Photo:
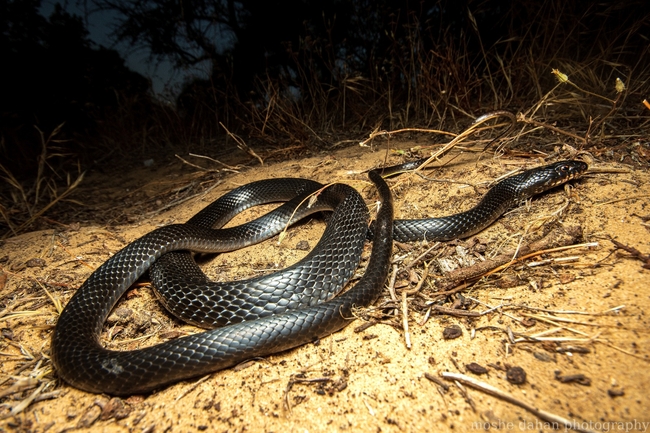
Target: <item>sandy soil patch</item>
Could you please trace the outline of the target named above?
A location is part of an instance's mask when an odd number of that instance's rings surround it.
[[[491,426],[504,431],[553,431],[550,425],[521,408],[471,388],[446,381],[434,382],[441,372],[463,373],[500,389],[536,407],[571,420],[579,428],[614,431],[647,430],[650,420],[647,391],[650,387],[650,344],[648,320],[650,271],[629,253],[616,248],[611,238],[646,254],[650,253],[648,172],[620,165],[617,173],[595,173],[573,182],[569,192],[557,189],[513,210],[488,229],[468,241],[446,243],[435,248],[424,258],[431,263],[431,275],[418,294],[409,296],[410,350],[405,345],[400,303],[393,302],[387,290],[373,313],[383,322],[357,333],[360,320],[322,341],[187,382],[178,383],[148,395],[119,399],[85,393],[58,381],[47,356],[57,312],[45,289],[64,305],[91,272],[122,247],[160,225],[184,221],[214,199],[238,185],[268,177],[305,177],[324,182],[342,181],[362,190],[370,206],[375,202],[362,170],[383,164],[386,152],[358,147],[221,174],[208,181],[176,163],[135,170],[111,184],[102,182],[112,174],[90,176],[85,188],[96,209],[116,216],[98,225],[88,208],[60,226],[11,238],[0,244],[0,359],[1,431],[56,432],[71,430],[156,432],[225,431],[303,432],[348,431],[476,431]],[[409,177],[392,182],[398,218],[446,215],[471,207],[487,189],[486,182],[519,167],[539,165],[539,160],[508,158],[477,160],[469,153],[426,176],[455,182]],[[449,266],[468,266],[569,227],[581,227],[581,242],[595,245],[545,254],[514,265],[457,294],[439,299],[435,283]],[[197,330],[170,317],[145,285],[132,289],[118,306],[128,310],[127,321],[110,321],[103,334],[108,348],[134,349]],[[296,245],[304,240],[313,248],[325,225],[322,219],[314,218],[292,229],[280,246],[275,240],[217,257],[204,268],[211,277],[226,280],[283,268],[307,254]],[[218,182],[208,193],[161,212],[154,212],[182,195],[183,185],[204,190]],[[440,314],[429,311],[432,304],[451,309],[452,304],[463,311],[478,312],[509,304],[477,317]],[[403,267],[434,244],[394,249]],[[508,367],[521,367],[527,375],[523,385],[507,381]],[[443,339],[444,329],[457,324],[463,334],[457,339]],[[475,375],[467,366],[474,362],[487,369],[487,374]],[[537,336],[540,341],[511,342],[520,335]],[[397,287],[419,277],[399,274]],[[568,383],[559,379],[582,374]],[[415,143],[400,143],[399,147],[406,150]],[[390,155],[389,163],[400,162],[398,156]],[[127,215],[122,209],[139,209]],[[423,265],[412,267],[419,275]]]

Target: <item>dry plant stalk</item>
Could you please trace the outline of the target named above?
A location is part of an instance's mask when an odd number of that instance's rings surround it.
[[[441,372],[441,376],[447,380],[460,382],[479,390],[499,398],[524,409],[541,419],[552,424],[553,426],[569,428],[579,432],[588,433],[596,433],[590,430],[581,427],[581,423],[569,420],[558,415],[539,409],[535,406],[525,401],[518,399],[512,395],[489,384],[475,379],[469,376],[457,373],[445,372]]]
[[[80,173],[76,180],[72,181],[68,172],[67,177],[67,187],[63,193],[58,194],[57,187],[54,179],[57,173],[46,161],[50,156],[48,146],[52,143],[61,141],[54,139],[64,125],[63,123],[55,128],[47,138],[40,129],[36,128],[41,138],[41,152],[39,156],[36,176],[30,189],[26,190],[9,169],[0,164],[0,170],[4,175],[3,177],[18,194],[13,196],[15,204],[30,216],[20,224],[13,220],[9,211],[5,206],[0,205],[0,212],[11,232],[5,233],[4,238],[11,234],[18,235],[55,205],[69,195],[83,180],[86,171]],[[44,198],[43,193],[45,189],[49,190],[49,197],[47,203],[39,207]],[[48,176],[45,172],[46,165],[52,170],[52,174]]]
[[[502,270],[505,266],[509,266],[514,260],[520,261],[537,255],[545,253],[552,249],[563,248],[574,245],[582,236],[582,228],[578,226],[564,228],[562,231],[552,231],[541,239],[519,248],[518,251],[510,251],[496,257],[466,268],[461,268],[451,272],[438,281],[438,286],[442,292],[435,292],[436,295],[448,294],[448,291],[462,281],[473,281],[484,276],[490,275]]]
[[[220,121],[220,124],[226,132],[236,143],[238,148],[242,150],[257,159],[263,167],[264,163],[261,157],[254,152],[241,138],[229,131],[227,127],[222,123]]]

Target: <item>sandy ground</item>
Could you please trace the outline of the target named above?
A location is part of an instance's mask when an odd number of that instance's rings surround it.
[[[442,372],[461,373],[493,386],[537,408],[568,419],[574,427],[598,431],[647,431],[650,424],[649,322],[650,300],[650,271],[628,253],[615,247],[611,239],[650,254],[648,172],[625,165],[593,164],[617,172],[593,173],[573,182],[570,190],[557,189],[509,212],[495,224],[469,241],[448,243],[434,248],[425,258],[432,273],[418,293],[408,296],[411,349],[406,347],[400,302],[392,302],[387,289],[373,314],[383,322],[357,333],[361,319],[322,341],[194,380],[175,384],[148,395],[119,399],[79,391],[59,381],[49,360],[50,340],[58,312],[45,291],[64,305],[92,271],[122,247],[160,225],[184,221],[214,199],[238,185],[269,177],[309,177],[323,182],[342,181],[361,189],[372,209],[374,198],[359,170],[381,165],[386,152],[356,147],[283,162],[206,175],[174,161],[120,173],[90,174],[76,197],[88,205],[66,220],[51,221],[51,228],[20,235],[0,243],[0,416],[0,431],[44,432],[81,431],[187,432],[196,431],[312,432],[331,431],[471,431],[495,428],[501,431],[554,431],[551,425],[522,408],[470,387],[439,379]],[[471,207],[487,189],[487,182],[516,168],[540,165],[539,159],[507,157],[476,161],[476,154],[465,154],[442,169],[431,171],[426,176],[455,182],[434,182],[413,176],[393,182],[397,218],[446,215]],[[484,279],[465,291],[444,298],[437,305],[476,313],[503,306],[479,317],[427,313],[446,268],[470,265],[575,225],[583,231],[579,242],[592,245],[537,256]],[[135,349],[197,330],[170,317],[143,283],[126,294],[118,305],[122,317],[111,317],[102,336],[110,349]],[[326,223],[315,218],[290,230],[280,246],[275,239],[237,252],[220,255],[204,267],[211,277],[226,280],[283,268],[307,254],[296,246],[304,240],[313,248]],[[433,244],[396,247],[395,254],[402,269]],[[423,268],[420,261],[412,274],[401,272],[397,279],[397,296],[401,301],[401,290],[412,288]],[[508,382],[506,369],[519,366],[527,375],[523,384]],[[165,210],[168,204],[189,192],[208,192]],[[463,333],[456,339],[443,339],[443,330],[457,324]],[[470,362],[488,369],[482,376],[469,371]],[[417,143],[400,143],[398,148],[406,150]],[[537,340],[521,341],[521,335],[536,336]],[[389,163],[402,161],[391,153]],[[567,382],[558,379],[582,374]],[[99,223],[93,213],[106,216]]]

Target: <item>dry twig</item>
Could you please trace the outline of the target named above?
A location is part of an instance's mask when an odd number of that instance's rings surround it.
[[[640,251],[633,247],[628,246],[620,242],[613,239],[610,239],[613,244],[618,248],[622,249],[629,253],[635,258],[643,262],[642,268],[646,269],[650,269],[650,255],[641,253]]]
[[[582,228],[578,226],[564,228],[564,230],[552,231],[541,239],[519,248],[516,255],[513,251],[507,252],[492,259],[486,260],[470,267],[458,269],[448,274],[437,282],[437,286],[444,292],[437,292],[436,295],[446,295],[456,292],[446,293],[452,288],[462,281],[468,282],[496,272],[506,265],[510,264],[515,260],[520,260],[549,252],[549,250],[564,247],[575,244],[582,236]]]
[[[581,423],[569,420],[558,415],[540,409],[527,402],[518,399],[512,395],[489,384],[475,379],[469,376],[457,373],[445,372],[440,373],[444,379],[449,380],[457,381],[492,395],[524,409],[541,419],[550,423],[555,428],[563,427],[586,433],[596,433],[591,430],[582,428]]]

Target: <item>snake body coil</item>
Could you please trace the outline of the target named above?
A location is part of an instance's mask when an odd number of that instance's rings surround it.
[[[52,339],[52,359],[60,377],[75,387],[88,391],[121,395],[146,392],[176,381],[223,369],[250,358],[280,352],[326,336],[346,326],[353,306],[365,306],[374,302],[380,294],[387,275],[392,249],[393,230],[392,201],[389,188],[376,172],[369,172],[370,179],[376,184],[382,203],[373,228],[373,248],[366,272],[353,288],[338,297],[334,297],[352,275],[357,265],[367,232],[368,211],[364,201],[354,189],[340,184],[333,185],[321,191],[316,206],[301,206],[292,218],[292,212],[305,197],[321,187],[319,183],[297,179],[260,181],[237,189],[221,198],[184,224],[170,225],[153,231],[123,248],[95,271],[69,301],[59,318]],[[267,276],[229,284],[229,289],[222,285],[213,286],[195,266],[186,262],[187,254],[165,254],[177,250],[208,252],[231,250],[273,236],[288,223],[322,209],[334,209],[334,213],[318,245],[302,260],[286,270]],[[229,324],[224,327],[172,340],[139,350],[119,352],[107,350],[100,345],[99,336],[105,320],[123,293],[158,260],[151,272],[153,282],[172,292],[170,300],[163,300],[167,308],[188,317],[190,322],[203,326]],[[586,169],[586,164],[578,161],[565,161],[525,172],[501,182],[490,191],[477,207],[463,214],[451,237],[462,237],[481,230],[515,202],[576,177]],[[280,200],[291,200],[266,216],[237,228],[216,230],[240,211],[255,204]],[[402,225],[418,239],[431,239],[432,228],[421,220],[404,223],[396,221],[396,227]],[[198,286],[210,284],[207,294],[198,290]],[[188,281],[181,281],[176,272],[188,274]],[[417,232],[417,227],[424,225],[424,232]],[[495,204],[503,200],[507,205]]]

